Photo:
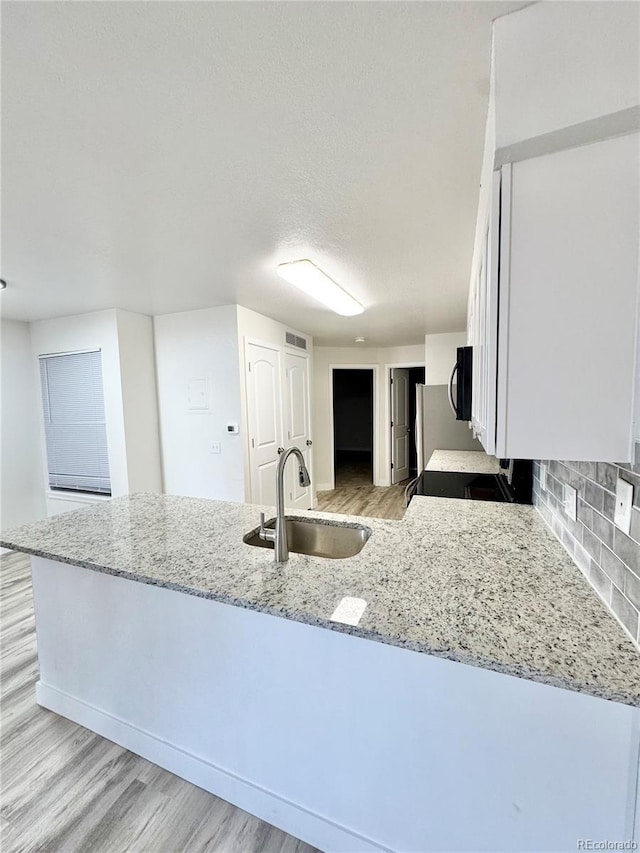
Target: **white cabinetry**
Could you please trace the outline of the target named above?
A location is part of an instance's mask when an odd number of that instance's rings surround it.
[[[503,170],[502,205],[499,354],[507,368],[498,381],[497,444],[501,455],[624,461],[630,459],[638,277],[638,134],[633,134],[521,162]]]
[[[471,291],[469,315],[469,339],[474,348],[474,404],[472,425],[486,450],[500,457],[629,461],[632,439],[638,288],[638,156],[639,134],[629,134],[506,165],[494,175],[491,214],[482,257]]]
[[[501,176],[499,172],[493,175],[492,196],[492,206],[488,226],[484,234],[478,272],[472,288],[469,304],[468,343],[473,346],[472,428],[488,454],[496,453],[496,400],[495,396],[498,340],[497,334],[498,324],[499,262],[500,190]]]
[[[638,288],[640,105],[637,72],[640,54],[637,36],[640,6],[629,3],[537,3],[494,21],[491,84],[469,300],[468,339],[474,350],[474,392],[472,426],[487,452],[504,457],[631,461],[632,441],[640,426],[640,341],[638,337]]]

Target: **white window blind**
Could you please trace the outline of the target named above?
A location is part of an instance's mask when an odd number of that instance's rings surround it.
[[[50,488],[107,494],[112,494],[107,446],[101,351],[68,354],[40,356],[41,383]]]

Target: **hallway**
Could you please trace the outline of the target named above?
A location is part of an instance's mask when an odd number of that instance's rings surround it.
[[[320,511],[398,520],[403,518],[406,509],[404,495],[404,491],[409,481],[407,480],[389,487],[377,487],[372,485],[370,478],[367,484],[358,484],[357,480],[359,472],[355,469],[348,469],[350,473],[343,476],[342,482],[336,481],[337,486],[334,490],[317,493],[317,510]],[[350,478],[357,483],[343,481]]]
[[[363,486],[367,485],[371,486],[373,482],[373,475],[372,454],[368,452],[352,451],[343,451],[337,450],[335,454],[335,488]]]

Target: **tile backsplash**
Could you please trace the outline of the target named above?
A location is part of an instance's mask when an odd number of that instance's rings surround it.
[[[631,465],[596,462],[547,461],[542,460],[534,463],[534,503],[546,522],[605,603],[640,647],[640,442],[636,442],[635,463]],[[613,524],[616,484],[618,476],[632,484],[634,488],[631,528],[629,537]],[[577,490],[577,521],[573,520],[563,509],[563,487],[565,483]],[[546,489],[542,489],[540,476],[542,464],[546,466]]]

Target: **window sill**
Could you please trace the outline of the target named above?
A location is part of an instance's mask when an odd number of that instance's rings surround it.
[[[82,492],[64,492],[54,491],[47,489],[45,495],[47,500],[55,500],[73,502],[77,502],[92,503],[106,501],[112,499],[113,495],[105,495]]]

